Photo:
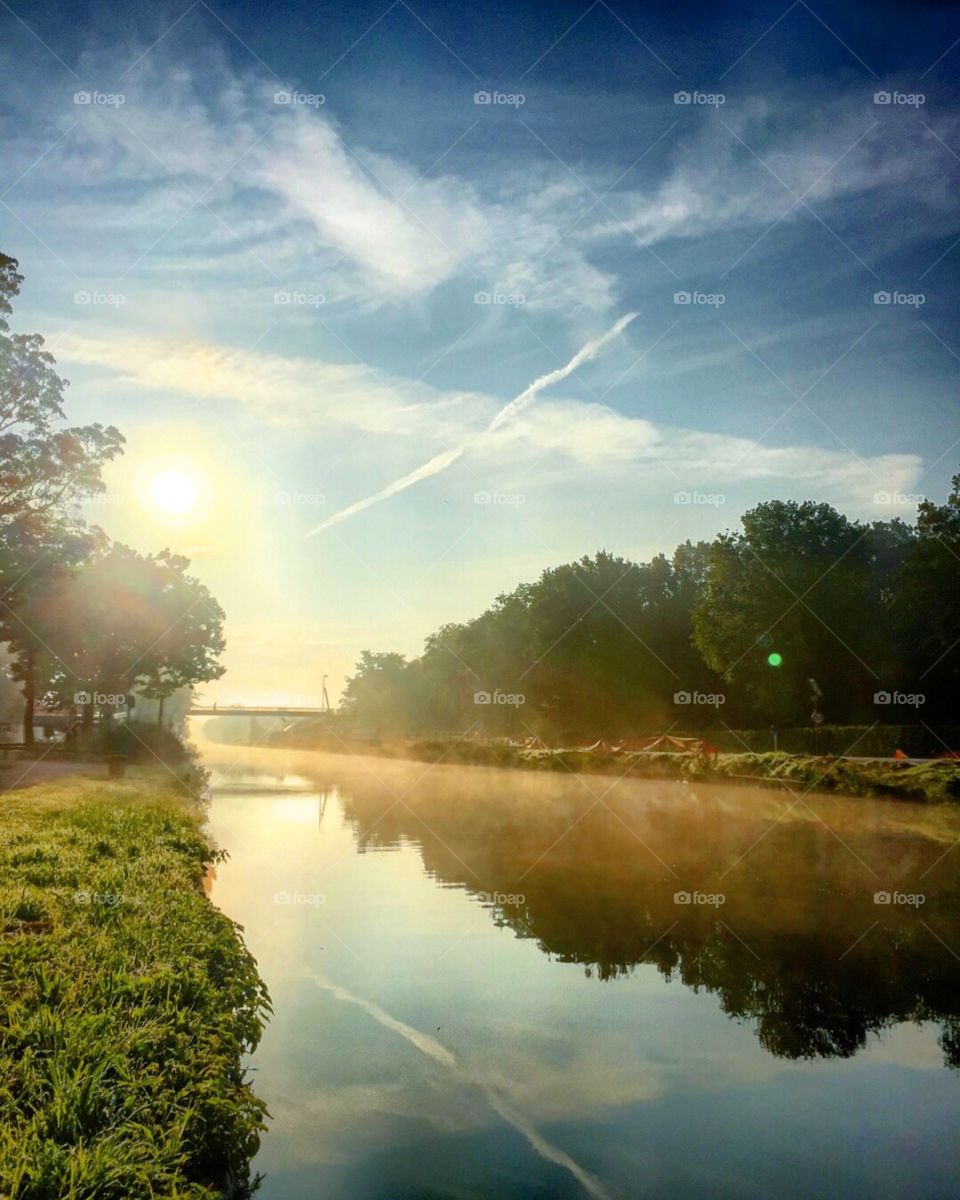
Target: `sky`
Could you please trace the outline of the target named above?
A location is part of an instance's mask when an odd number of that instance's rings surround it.
[[[604,549],[639,560],[737,525],[742,511],[768,498],[827,500],[856,519],[913,517],[918,497],[944,498],[960,461],[957,308],[960,255],[960,9],[942,4],[716,4],[361,2],[346,4],[0,2],[1,249],[19,260],[25,280],[13,327],[43,333],[66,379],[71,422],[114,422],[128,439],[125,456],[107,470],[108,492],[86,510],[111,536],[147,553],[168,546],[185,554],[227,611],[226,676],[201,690],[208,701],[318,704],[324,674],[333,701],[363,648],[414,654],[441,623],[466,620],[547,567]]]

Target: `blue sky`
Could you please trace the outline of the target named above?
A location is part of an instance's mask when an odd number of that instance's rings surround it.
[[[69,380],[71,418],[115,421],[128,437],[128,453],[90,517],[140,549],[181,548],[228,610],[228,675],[207,693],[220,699],[317,698],[321,672],[335,691],[363,647],[415,652],[436,625],[469,617],[546,566],[604,547],[639,559],[735,524],[744,508],[767,497],[824,498],[856,517],[913,516],[916,495],[943,496],[959,460],[957,304],[960,20],[948,6],[513,4],[206,5],[1,5],[4,173],[0,243],[27,275],[16,327],[43,331]],[[638,314],[621,335],[490,436],[479,436],[502,406],[632,311]],[[175,521],[144,500],[144,479],[171,465],[195,477],[203,503]],[[467,448],[448,469],[310,537],[328,518],[458,446]]]

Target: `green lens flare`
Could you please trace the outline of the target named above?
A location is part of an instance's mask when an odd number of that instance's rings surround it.
[[[770,653],[767,658],[768,665],[772,667],[779,667],[782,663],[782,657],[778,652]]]

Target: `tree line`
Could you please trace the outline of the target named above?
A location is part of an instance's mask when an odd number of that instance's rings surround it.
[[[206,588],[188,573],[189,560],[168,550],[146,555],[109,539],[99,527],[86,524],[79,509],[83,501],[104,493],[103,467],[123,452],[124,438],[113,425],[68,426],[64,406],[65,380],[61,379],[40,335],[11,333],[9,320],[23,280],[14,259],[0,253],[0,641],[8,647],[10,676],[20,683],[24,699],[23,740],[33,744],[35,707],[76,710],[84,731],[91,732],[97,714],[126,709],[125,698],[132,692],[158,700],[161,720],[163,700],[182,687],[219,677],[224,671],[218,659],[224,647],[223,611]]]
[[[606,551],[546,570],[536,580],[497,597],[491,607],[473,620],[445,625],[427,638],[423,653],[409,660],[398,653],[364,651],[344,691],[341,719],[368,734],[423,734],[473,731],[489,735],[590,739],[712,728],[782,728],[820,724],[925,724],[954,720],[960,663],[960,474],[945,503],[920,502],[915,520],[853,521],[826,503],[772,500],[745,512],[741,527],[639,564]]]

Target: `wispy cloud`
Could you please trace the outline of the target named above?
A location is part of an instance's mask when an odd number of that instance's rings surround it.
[[[320,280],[329,296],[378,305],[425,296],[457,277],[473,290],[492,285],[524,291],[528,304],[563,310],[606,307],[613,300],[613,278],[588,260],[588,250],[563,233],[583,207],[583,195],[554,163],[535,179],[509,168],[482,190],[474,171],[454,173],[449,162],[425,171],[415,162],[381,152],[344,135],[333,104],[277,104],[274,97],[297,89],[253,73],[239,74],[213,49],[202,64],[165,61],[161,46],[124,81],[124,104],[117,108],[73,107],[65,114],[60,90],[33,89],[11,151],[13,176],[30,168],[55,137],[66,133],[56,150],[30,171],[29,183],[10,202],[31,198],[32,219],[40,225],[52,191],[69,185],[74,224],[99,235],[112,234],[97,266],[106,272],[171,262],[194,275],[209,263],[222,273],[245,268],[253,275]],[[71,247],[71,266],[84,249],[82,242]]]
[[[531,309],[600,315],[616,303],[622,280],[618,264],[602,259],[606,243],[629,234],[649,247],[672,238],[695,239],[734,229],[763,229],[776,221],[816,220],[796,197],[815,208],[868,195],[873,210],[910,202],[911,219],[884,223],[884,250],[933,232],[950,232],[960,220],[953,202],[960,164],[953,153],[960,117],[946,104],[923,114],[875,106],[871,88],[846,88],[815,98],[773,86],[764,94],[732,96],[719,112],[691,112],[640,167],[619,181],[629,163],[599,167],[564,151],[563,162],[531,139],[532,162],[522,171],[511,156],[477,156],[471,125],[459,131],[456,152],[427,170],[398,154],[385,154],[344,133],[334,104],[276,105],[275,93],[296,89],[254,72],[239,74],[220,53],[207,49],[203,63],[165,60],[161,45],[124,81],[125,103],[119,109],[65,108],[60,90],[33,88],[11,143],[11,176],[30,172],[9,198],[15,210],[30,197],[30,221],[44,237],[44,208],[63,186],[71,187],[71,262],[85,254],[85,232],[98,239],[92,260],[107,273],[136,265],[274,280],[309,279],[332,299],[372,306],[422,299],[456,279],[471,291],[492,285],[523,293]],[[36,161],[63,134],[54,152]]]
[[[423,434],[432,429],[439,438],[462,429],[466,414],[493,402],[467,393],[439,392],[422,383],[400,379],[366,366],[242,349],[196,339],[182,340],[117,335],[108,337],[65,332],[51,336],[50,344],[58,359],[66,363],[104,369],[111,374],[113,390],[135,388],[196,399],[220,401],[262,422],[301,429],[330,427],[354,428],[375,434]]]
[[[602,404],[581,404],[556,400],[538,406],[535,417],[522,415],[483,448],[485,464],[512,463],[512,487],[523,481],[539,484],[580,482],[602,475],[608,488],[633,492],[713,489],[782,495],[801,489],[846,508],[872,512],[877,493],[911,492],[923,466],[918,455],[902,453],[861,456],[843,446],[777,445],[772,434],[764,440],[655,424],[647,419],[624,415]]]
[[[603,233],[617,237],[629,229],[640,241],[652,245],[670,238],[694,238],[736,228],[767,225],[778,220],[815,220],[803,202],[812,207],[861,194],[871,196],[873,206],[910,201],[914,219],[886,230],[886,238],[913,239],[925,232],[955,228],[959,217],[951,199],[960,163],[948,150],[960,126],[958,114],[948,107],[926,117],[927,130],[916,114],[873,104],[874,86],[843,90],[812,102],[809,94],[772,93],[732,101],[714,113],[703,113],[695,136],[675,140],[670,169],[652,187],[621,192],[607,202],[620,219],[604,221]]]
[[[777,445],[773,432],[763,440],[657,424],[601,404],[555,398],[530,407],[543,390],[566,379],[619,335],[635,315],[629,313],[560,367],[541,376],[505,405],[482,393],[444,391],[360,366],[239,349],[205,342],[124,337],[98,338],[68,332],[50,339],[59,360],[104,371],[112,391],[139,391],[223,404],[225,418],[242,413],[258,423],[269,422],[299,438],[306,432],[356,429],[367,434],[410,437],[438,449],[428,461],[330,517],[315,533],[450,468],[467,452],[483,466],[485,477],[521,479],[530,488],[603,476],[609,485],[632,490],[652,480],[662,488],[712,484],[728,488],[751,482],[779,492],[801,485],[840,504],[868,508],[875,493],[910,491],[922,468],[919,456],[906,453],[861,456],[845,446]]]

